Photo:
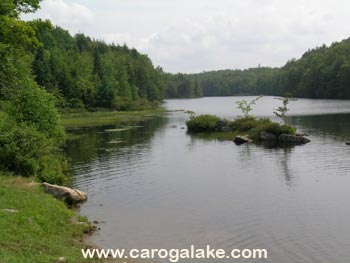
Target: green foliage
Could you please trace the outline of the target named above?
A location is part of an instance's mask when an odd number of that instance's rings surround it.
[[[296,130],[292,127],[287,125],[280,125],[279,123],[275,123],[270,120],[266,118],[258,119],[251,116],[238,118],[233,121],[229,121],[223,120],[215,116],[209,115],[200,115],[191,119],[186,122],[189,132],[198,133],[213,133],[214,138],[218,138],[225,139],[223,138],[233,139],[234,136],[241,133],[248,134],[250,138],[255,141],[259,141],[261,132],[266,132],[274,134],[278,137],[279,135],[284,134],[295,134]],[[220,124],[225,126],[219,129]]]
[[[199,115],[187,121],[186,123],[189,132],[211,132],[216,130],[219,122],[220,120],[221,119],[216,116],[210,115]]]
[[[290,101],[294,101],[297,99],[293,98],[290,94],[288,94],[284,96],[286,97],[278,98],[275,99],[282,101],[282,106],[281,106],[276,109],[275,109],[273,113],[284,122],[285,125],[289,124],[288,123],[289,118],[288,115],[287,116],[289,110],[288,106],[290,102]]]
[[[241,110],[243,114],[244,117],[248,117],[250,116],[250,112],[253,110],[252,106],[255,105],[258,100],[262,98],[262,96],[260,96],[254,99],[249,102],[248,102],[245,100],[238,101],[236,102],[237,108]]]
[[[28,13],[36,11],[39,7],[39,4],[41,0],[1,0],[0,5],[0,16],[4,16],[4,15],[12,17],[18,17],[20,13]]]
[[[65,167],[65,161],[59,149],[64,142],[65,134],[60,122],[59,115],[55,107],[55,98],[35,83],[31,68],[34,57],[32,52],[39,48],[39,42],[36,36],[36,30],[31,23],[26,23],[18,18],[19,14],[34,11],[39,7],[39,1],[35,0],[5,0],[0,3],[0,57],[1,61],[0,72],[0,94],[1,98],[0,127],[0,169],[26,176],[35,176],[39,179],[54,183],[62,183],[67,179],[63,174]],[[48,54],[41,50],[40,58],[48,60]],[[37,67],[46,68],[46,63]]]
[[[193,111],[188,110],[183,112],[186,114],[188,114],[190,120],[191,120],[196,117],[196,113]]]
[[[281,125],[278,123],[273,122],[269,119],[265,118],[258,119],[254,117],[247,117],[243,118],[237,118],[236,120],[229,124],[233,131],[246,132],[248,133],[250,137],[254,140],[259,140],[260,138],[260,133],[262,132],[266,132],[274,134],[278,136],[281,134],[295,134],[296,130],[292,127],[287,125]]]
[[[36,20],[29,23],[35,30],[37,37],[40,41],[41,47],[34,51],[33,68],[36,82],[57,98],[60,107],[69,108],[105,108],[121,110],[128,110],[139,109],[143,106],[147,108],[154,103],[156,104],[164,98],[165,88],[164,74],[161,68],[154,68],[149,58],[133,49],[123,46],[108,45],[103,42],[92,40],[81,33],[73,37],[67,31],[57,27],[53,27],[49,21]]]
[[[48,138],[54,141],[58,146],[64,142],[64,136],[65,136],[63,128],[60,124],[60,117],[58,112],[55,107],[54,100],[53,96],[49,94],[44,90],[34,85],[32,87],[20,89],[17,96],[13,100],[12,105],[9,110],[9,114],[19,123],[25,123],[30,125],[34,127]]]
[[[256,141],[260,140],[260,136],[261,132],[266,132],[274,134],[278,137],[279,135],[284,134],[290,134],[294,135],[296,131],[293,127],[286,125],[281,125],[277,123],[271,122],[270,120],[264,119],[262,120],[264,121],[259,122],[259,124],[251,130],[249,132],[249,137]]]
[[[170,74],[165,75],[167,82],[166,96],[169,98],[186,98],[199,97],[203,96],[201,86],[198,79],[192,75],[178,73],[174,75]]]
[[[240,131],[246,132],[251,130],[259,125],[266,122],[271,122],[267,119],[256,119],[255,117],[250,116],[246,117],[240,117],[236,119],[228,125],[233,129],[231,130]]]
[[[280,69],[259,67],[260,68],[253,68],[245,70],[223,70],[206,72],[195,74],[166,74],[167,84],[166,96],[169,98],[174,98],[212,96],[223,96],[246,95],[256,95],[263,94],[270,95],[275,93],[274,87],[276,86],[277,77]]]
[[[65,162],[58,148],[56,138],[52,138],[52,136],[39,131],[34,125],[27,122],[17,122],[12,118],[3,112],[0,116],[0,168],[3,170],[10,171],[23,176],[34,176],[43,181],[60,184],[64,183],[67,179],[64,175]]]

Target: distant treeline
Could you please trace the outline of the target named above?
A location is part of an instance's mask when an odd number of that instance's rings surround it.
[[[223,70],[199,73],[197,74],[183,74],[167,75],[168,83],[167,85],[166,96],[170,98],[179,98],[209,96],[255,95],[278,95],[291,94],[295,97],[314,98],[343,99],[350,99],[350,38],[334,44],[329,47],[323,46],[308,51],[298,60],[294,59],[286,63],[286,65],[280,68],[257,67],[245,70]]]

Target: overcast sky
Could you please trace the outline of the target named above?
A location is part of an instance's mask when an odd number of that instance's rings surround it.
[[[137,48],[140,52],[148,54],[156,66],[160,65],[167,72],[197,72],[221,69],[243,69],[259,65],[266,66],[281,66],[293,57],[299,58],[307,49],[341,40],[350,36],[350,1],[344,0],[190,0],[43,0],[42,9],[30,18],[48,18],[55,24],[67,29],[73,34],[80,32],[95,38],[102,39],[108,43],[125,44]]]

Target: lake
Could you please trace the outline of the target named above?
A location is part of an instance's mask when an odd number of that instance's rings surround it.
[[[88,193],[89,201],[81,207],[80,212],[92,221],[98,220],[100,229],[92,237],[93,242],[104,248],[186,248],[193,244],[199,248],[209,244],[213,247],[225,249],[264,248],[268,250],[268,259],[263,261],[241,260],[231,260],[226,262],[313,263],[342,263],[350,261],[350,211],[349,207],[350,193],[350,146],[345,146],[345,141],[350,138],[350,101],[298,99],[290,104],[291,122],[299,131],[310,135],[311,143],[289,148],[272,148],[251,144],[237,146],[231,141],[208,140],[186,134],[185,122],[189,116],[180,111],[170,112],[164,117],[126,125],[97,127],[73,131],[77,136],[67,142],[67,153],[71,161],[75,187]],[[166,101],[164,105],[168,110],[192,110],[198,113],[208,113],[227,118],[233,118],[240,114],[234,102],[243,99],[250,100],[255,97],[213,97],[207,98]],[[273,110],[281,103],[272,97],[265,97],[256,103],[254,115],[273,118]]]

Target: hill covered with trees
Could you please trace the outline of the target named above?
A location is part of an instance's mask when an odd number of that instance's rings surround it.
[[[78,34],[73,37],[65,30],[59,27],[55,27],[48,21],[37,20],[28,23],[35,31],[40,44],[33,54],[33,72],[36,82],[57,97],[59,107],[80,108],[94,108],[99,107],[120,110],[142,109],[147,106],[148,102],[160,102],[164,97],[165,84],[162,69],[154,67],[150,59],[136,50],[125,46],[108,45],[101,41],[94,40],[82,34]]]
[[[329,47],[323,46],[308,51],[298,60],[294,59],[287,62],[283,67],[279,68],[260,67],[243,70],[225,70],[206,72],[195,74],[184,74],[168,75],[168,83],[166,93],[168,97],[174,98],[189,97],[212,96],[253,95],[265,94],[263,95],[283,95],[287,93],[291,94],[296,97],[313,98],[344,99],[350,99],[350,38],[334,44]]]

